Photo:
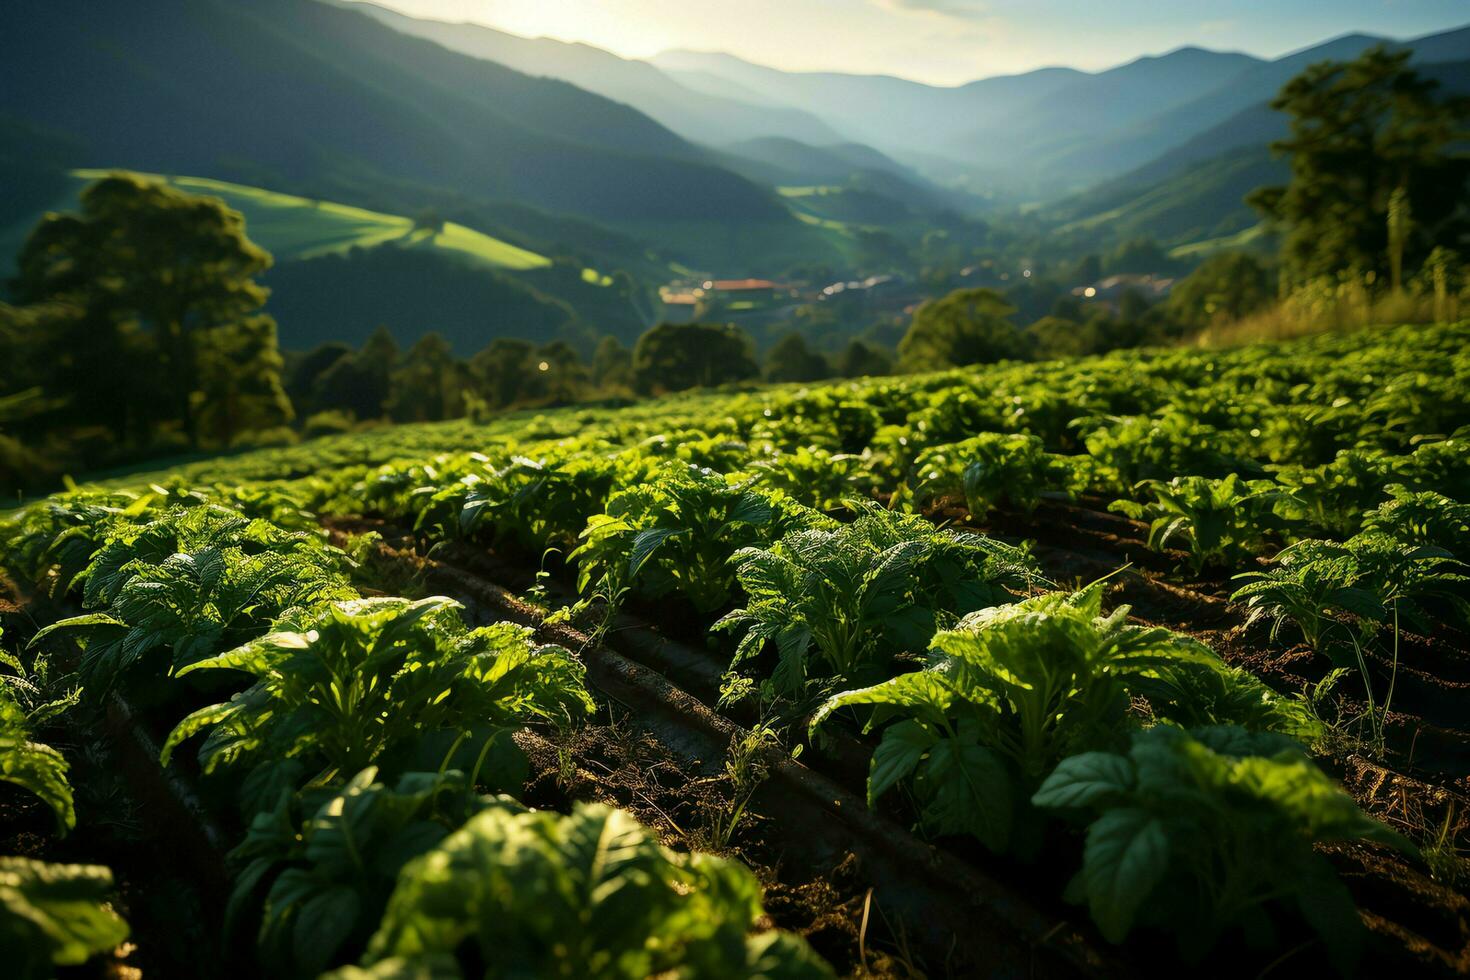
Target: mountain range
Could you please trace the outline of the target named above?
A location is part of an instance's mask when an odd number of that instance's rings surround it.
[[[519,36],[484,26],[418,19],[360,0],[140,0],[9,0],[0,9],[0,32],[15,39],[0,66],[0,240],[12,240],[66,192],[77,169],[123,168],[217,181],[399,217],[428,213],[511,248],[558,259],[554,268],[492,271],[523,322],[586,337],[607,317],[625,337],[652,316],[651,288],[676,276],[779,276],[795,266],[847,273],[875,229],[910,241],[1022,203],[1067,242],[1088,249],[1136,236],[1183,248],[1248,232],[1256,219],[1240,202],[1246,191],[1283,175],[1266,146],[1286,125],[1266,104],[1285,81],[1316,60],[1350,58],[1378,42],[1411,47],[1417,64],[1453,90],[1470,92],[1470,27],[1402,42],[1351,34],[1274,60],[1189,47],[1096,72],[1054,67],[944,88],[888,76],[776,70],[723,53],[670,51],[644,62],[581,44]],[[411,334],[415,309],[453,320],[459,344],[467,348],[509,327],[479,322],[473,306],[442,307],[445,293],[467,290],[467,270],[450,249],[366,253],[361,247],[332,256],[289,256],[273,277],[295,297],[306,297],[313,281],[374,297],[374,305],[340,304],[351,325],[330,320],[338,306],[292,300],[302,324],[282,323],[282,338],[363,335],[373,309],[393,309],[395,326]],[[611,295],[593,270],[625,270],[641,285]]]
[[[717,79],[728,83],[730,97],[753,91],[781,107],[805,109],[832,123],[845,136],[860,140],[930,173],[966,171],[983,180],[1005,184],[1026,195],[1053,196],[1124,174],[1232,119],[1238,113],[1267,104],[1285,82],[1315,61],[1351,59],[1374,45],[1412,48],[1417,65],[1470,60],[1470,27],[1403,41],[1361,34],[1346,35],[1270,61],[1243,54],[1186,47],[1092,74],[1060,67],[985,79],[952,88],[884,76],[787,72],[749,63],[726,53],[670,51],[651,59],[674,78],[718,94]]]

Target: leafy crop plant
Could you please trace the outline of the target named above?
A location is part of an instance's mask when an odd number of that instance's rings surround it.
[[[940,496],[962,495],[972,516],[980,520],[994,508],[1008,506],[1030,513],[1039,503],[1043,491],[1079,492],[1089,483],[1086,469],[1077,464],[1077,458],[1051,454],[1044,451],[1042,441],[1034,435],[1022,433],[982,433],[961,442],[933,447],[922,452],[915,462],[916,484],[911,496],[920,504]]]
[[[898,652],[923,650],[935,630],[974,610],[1005,603],[1044,580],[1028,551],[979,535],[936,530],[928,521],[869,504],[859,508],[853,522],[830,529],[796,531],[768,548],[747,548],[735,554],[736,575],[749,600],[715,625],[715,630],[744,630],[731,662],[732,672],[770,645],[778,658],[768,684],[771,694],[795,699],[804,693],[809,679],[835,679],[849,684],[869,682],[888,674],[892,659]]]
[[[736,581],[729,559],[739,548],[772,542],[791,529],[830,525],[834,522],[781,493],[764,489],[750,482],[731,483],[719,475],[686,467],[669,470],[656,481],[622,490],[608,501],[606,512],[592,516],[582,534],[583,544],[570,556],[580,564],[579,587],[584,596],[599,595],[615,606],[630,589],[650,598],[682,593],[700,612],[711,613],[729,601]]]
[[[1172,541],[1187,550],[1194,574],[1202,572],[1207,564],[1231,568],[1264,548],[1267,534],[1282,525],[1274,518],[1273,507],[1287,495],[1285,490],[1268,480],[1244,481],[1233,474],[1218,480],[1199,476],[1175,477],[1168,481],[1147,480],[1134,489],[1146,491],[1154,500],[1143,504],[1127,500],[1115,501],[1109,508],[1138,520],[1150,520],[1148,547],[1162,552]]]
[[[665,848],[627,813],[597,804],[579,804],[569,816],[497,806],[485,810],[405,868],[360,967],[345,968],[328,975],[333,980],[550,977],[643,980],[648,977],[802,980],[832,976],[830,970],[802,939],[776,930],[750,935],[762,913],[759,883],[742,865],[706,854],[678,854]]]
[[[1033,802],[1044,809],[1090,812],[1082,869],[1068,891],[1077,901],[1085,901],[1105,938],[1119,943],[1138,925],[1152,926],[1173,933],[1184,957],[1197,962],[1232,928],[1241,928],[1249,944],[1270,949],[1277,937],[1271,907],[1286,901],[1321,936],[1329,956],[1340,971],[1349,972],[1356,960],[1363,932],[1353,901],[1328,861],[1312,847],[1316,842],[1366,840],[1413,852],[1413,845],[1365,813],[1291,742],[1227,727],[1199,729],[1192,734],[1165,724],[1134,735],[1126,752],[1087,752],[1063,760],[1035,793]]]
[[[116,523],[77,579],[84,584],[84,606],[103,609],[62,620],[37,633],[33,644],[58,631],[75,632],[82,647],[81,674],[91,694],[100,695],[137,664],[163,658],[159,672],[176,671],[263,632],[275,618],[288,610],[356,596],[340,570],[345,557],[309,536],[284,532],[261,520],[251,520],[220,506],[169,509],[144,525]]]
[[[1144,698],[1157,716],[1168,718],[1178,711],[1213,722],[1245,721],[1264,726],[1298,727],[1293,713],[1271,710],[1277,698],[1256,679],[1225,666],[1208,648],[1183,634],[1127,624],[1127,606],[1102,615],[1102,582],[1075,594],[1053,593],[969,615],[954,629],[936,634],[931,647],[932,667],[830,698],[813,717],[813,730],[840,708],[871,707],[867,730],[883,729],[883,738],[872,757],[868,786],[869,805],[904,781],[912,791],[923,827],[933,834],[971,834],[993,850],[1031,855],[1040,841],[1040,821],[1029,818],[1029,797],[1064,757],[1101,746],[1121,746],[1137,723],[1130,698]],[[1209,704],[1194,700],[1193,692],[1212,686],[1221,689]],[[1209,684],[1192,678],[1204,674]]]
[[[163,747],[163,764],[180,744],[198,732],[210,731],[198,754],[206,774],[224,767],[249,766],[242,792],[248,811],[272,806],[285,788],[326,785],[376,763],[388,774],[453,767],[492,789],[519,791],[528,763],[510,738],[514,728],[536,719],[562,723],[592,711],[581,663],[562,647],[533,645],[529,629],[504,622],[469,631],[459,618],[459,604],[443,596],[416,600],[381,598],[336,602],[277,631],[185,670],[231,669],[254,675],[255,684],[229,701],[195,711],[176,726]]]
[[[0,857],[0,954],[6,966],[6,975],[17,980],[44,980],[56,976],[56,967],[75,966],[122,943],[129,935],[129,926],[110,905],[114,879],[107,867],[48,863],[23,857]]]
[[[1366,531],[1342,543],[1310,539],[1297,542],[1276,555],[1271,569],[1236,576],[1243,584],[1232,596],[1232,601],[1246,603],[1252,621],[1269,619],[1273,639],[1287,623],[1294,623],[1314,651],[1331,656],[1341,667],[1357,663],[1351,652],[1364,639],[1401,618],[1410,626],[1429,631],[1437,619],[1446,618],[1459,625],[1470,621],[1466,568],[1443,549],[1401,542],[1380,531]]]
[[[243,842],[229,854],[238,871],[227,910],[227,928],[238,929],[250,913],[259,918],[258,947],[261,963],[275,976],[314,977],[329,966],[360,953],[380,919],[403,865],[434,847],[472,815],[488,806],[512,804],[473,793],[463,772],[406,773],[390,787],[376,781],[377,770],[370,766],[338,788],[283,795],[274,809],[256,815]],[[254,899],[263,886],[267,886],[258,908]]]

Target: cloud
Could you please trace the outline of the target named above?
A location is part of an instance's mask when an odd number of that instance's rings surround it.
[[[873,0],[878,6],[895,11],[938,15],[947,17],[965,19],[983,16],[988,12],[989,4],[988,0]]]

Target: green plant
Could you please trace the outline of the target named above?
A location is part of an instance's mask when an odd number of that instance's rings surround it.
[[[1470,504],[1461,503],[1433,491],[1412,491],[1401,485],[1394,484],[1385,489],[1391,498],[1363,516],[1362,531],[1380,533],[1402,544],[1427,546],[1441,549],[1461,559],[1470,559]]]
[[[621,474],[615,460],[595,456],[537,459],[516,455],[497,466],[486,459],[483,468],[447,485],[428,485],[412,492],[428,498],[419,504],[415,530],[431,530],[440,541],[487,534],[496,541],[513,541],[528,549],[538,550],[554,543],[571,542],[585,524],[588,516],[600,511]]]
[[[1173,932],[1185,957],[1198,961],[1230,927],[1240,926],[1253,945],[1270,946],[1274,931],[1270,904],[1289,901],[1322,939],[1335,965],[1345,973],[1355,961],[1362,931],[1352,899],[1314,843],[1339,840],[1374,840],[1412,853],[1412,844],[1368,816],[1298,749],[1276,739],[1229,728],[1201,729],[1192,734],[1164,725],[1135,734],[1126,752],[1090,751],[1061,761],[1032,798],[1037,807],[1090,812],[1094,818],[1088,827],[1083,867],[1069,892],[1086,903],[1104,936],[1118,943],[1140,924]]]
[[[994,507],[1009,506],[1029,513],[1039,504],[1042,491],[1075,492],[1085,487],[1087,480],[1068,458],[1045,453],[1041,439],[1026,433],[984,432],[958,443],[932,447],[920,453],[915,462],[916,483],[911,494],[920,503],[942,496],[962,494],[972,517],[982,520]]]
[[[830,970],[802,940],[780,931],[748,935],[762,913],[759,884],[743,866],[708,855],[674,853],[663,847],[627,813],[596,804],[579,804],[569,816],[496,807],[483,811],[405,868],[360,967],[332,973],[335,980],[361,980],[368,977],[598,977],[637,980],[650,976],[807,978],[831,976]]]
[[[1221,479],[1195,476],[1178,476],[1167,481],[1149,480],[1134,489],[1145,491],[1154,499],[1146,505],[1120,499],[1108,508],[1150,523],[1148,547],[1161,552],[1173,542],[1184,545],[1196,575],[1208,564],[1231,567],[1263,549],[1267,532],[1274,527],[1273,509],[1286,492],[1270,481],[1243,481],[1233,473]]]
[[[22,857],[0,857],[0,954],[4,959],[8,975],[21,980],[45,980],[56,975],[56,967],[81,965],[97,953],[108,951],[128,939],[129,925],[110,907],[109,900],[113,890],[113,878],[108,868],[96,866],[53,864]]]
[[[1328,655],[1340,666],[1355,663],[1361,642],[1392,622],[1396,633],[1400,617],[1416,628],[1428,629],[1435,619],[1434,610],[1444,607],[1455,622],[1464,622],[1470,615],[1470,603],[1463,595],[1468,578],[1461,570],[1465,567],[1443,550],[1427,546],[1401,543],[1380,532],[1368,531],[1341,543],[1311,539],[1299,541],[1277,554],[1270,569],[1236,576],[1243,584],[1232,596],[1232,602],[1244,601],[1250,613],[1248,622],[1270,619],[1273,640],[1287,622],[1294,623],[1313,650]]]
[[[34,726],[53,720],[76,703],[77,693],[74,689],[59,699],[48,700],[19,659],[7,651],[0,649],[0,665],[14,670],[14,674],[0,675],[0,781],[10,782],[36,795],[53,811],[59,832],[64,833],[74,827],[76,821],[72,788],[68,780],[68,763],[59,751],[32,738]]]
[[[597,594],[614,606],[630,588],[652,599],[678,591],[702,612],[712,612],[728,602],[735,583],[729,558],[742,547],[774,541],[790,529],[831,524],[830,520],[780,494],[745,482],[733,484],[710,472],[681,467],[666,471],[656,481],[619,491],[608,501],[606,513],[593,515],[582,533],[582,543],[569,557],[579,562],[579,590],[585,595]]]
[[[769,774],[768,757],[771,752],[780,749],[780,739],[775,729],[763,722],[733,737],[729,746],[724,767],[724,780],[729,784],[731,795],[728,805],[712,804],[706,809],[707,822],[706,833],[710,848],[717,851],[727,850],[734,834],[742,822],[751,799]]]
[[[0,688],[0,780],[14,784],[36,795],[53,811],[59,832],[64,833],[76,825],[72,788],[67,777],[68,765],[61,753],[52,747],[35,741],[31,738],[31,719],[5,688]]]
[[[1053,593],[969,615],[954,629],[936,634],[931,647],[932,667],[872,686],[831,697],[812,718],[814,730],[839,708],[871,706],[867,730],[883,729],[883,738],[872,758],[868,786],[870,804],[903,781],[911,787],[924,828],[938,834],[969,833],[993,850],[1030,854],[1040,842],[1039,820],[1027,819],[1029,798],[1058,762],[1069,755],[1095,747],[1121,745],[1134,724],[1130,698],[1144,698],[1160,718],[1186,711],[1216,721],[1246,720],[1256,725],[1296,724],[1296,718],[1273,710],[1273,696],[1259,682],[1228,670],[1209,649],[1188,636],[1127,624],[1127,606],[1102,616],[1102,582],[1075,594]],[[1212,684],[1223,690],[1212,702],[1197,702],[1189,695]],[[1202,673],[1209,682],[1190,678]]]
[[[234,650],[191,665],[184,670],[231,669],[255,676],[255,684],[226,702],[197,710],[177,725],[164,744],[163,763],[184,740],[204,730],[211,732],[198,753],[205,772],[247,764],[251,767],[242,791],[247,808],[257,810],[273,805],[282,791],[308,779],[311,786],[326,785],[376,763],[388,774],[451,767],[471,773],[493,789],[518,792],[527,767],[524,756],[511,740],[512,729],[532,720],[564,721],[592,711],[581,664],[564,648],[533,645],[530,630],[506,622],[468,631],[461,622],[458,603],[441,596],[412,601],[386,597],[336,602]]]
[[[1364,512],[1382,501],[1385,485],[1403,478],[1395,471],[1402,460],[1373,451],[1344,448],[1328,463],[1313,467],[1292,464],[1279,467],[1275,477],[1288,489],[1290,496],[1282,501],[1280,512],[1286,518],[1302,522],[1329,534],[1347,536],[1358,530]]]
[[[24,509],[0,524],[0,543],[4,543],[4,564],[30,581],[44,586],[47,595],[58,596],[70,591],[77,577],[92,559],[114,523],[129,521],[148,506],[147,498],[113,492],[74,491],[54,496],[35,506]]]
[[[730,663],[732,671],[770,645],[779,657],[769,679],[770,692],[784,697],[800,696],[812,676],[859,683],[886,675],[894,654],[923,648],[938,627],[976,609],[1005,602],[1043,580],[1028,551],[978,535],[941,532],[920,517],[889,511],[872,504],[859,508],[854,521],[831,529],[798,530],[768,548],[747,548],[734,555],[737,577],[749,601],[715,624],[714,630],[744,631]]]
[[[1151,479],[1169,479],[1179,475],[1223,477],[1231,473],[1246,473],[1260,469],[1235,452],[1225,451],[1229,443],[1215,427],[1201,423],[1180,407],[1152,416],[1078,419],[1074,424],[1086,432],[1085,445],[1099,468],[1099,475],[1123,491]]]
[[[819,510],[835,510],[857,494],[864,479],[863,466],[867,461],[864,456],[850,453],[833,453],[816,446],[801,446],[787,451],[771,445],[769,455],[751,464],[749,469],[759,476],[760,485],[785,493],[793,499]]]
[[[360,952],[380,919],[403,865],[439,844],[443,838],[492,801],[474,794],[461,772],[404,774],[390,787],[376,781],[377,770],[370,766],[339,787],[283,795],[273,810],[256,814],[244,839],[229,855],[237,873],[227,909],[227,929],[239,929],[252,912],[257,919],[260,964],[274,976],[315,977],[328,967]]]
[[[83,650],[80,671],[90,693],[105,694],[120,675],[155,652],[168,651],[167,669],[176,671],[262,632],[285,611],[355,595],[341,572],[342,556],[306,535],[288,533],[221,507],[199,506],[168,511],[146,525],[117,525],[77,579],[85,584],[84,606],[105,609],[62,620],[37,633],[33,644],[58,631],[74,632]]]

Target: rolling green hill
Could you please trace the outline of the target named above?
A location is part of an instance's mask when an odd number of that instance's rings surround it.
[[[16,0],[6,5],[6,28],[26,41],[0,59],[0,113],[49,127],[79,144],[67,166],[120,166],[141,171],[203,175],[318,198],[369,204],[388,213],[413,214],[442,191],[474,203],[509,200],[618,227],[668,220],[799,226],[770,191],[714,164],[709,155],[630,107],[552,79],[534,77],[397,32],[362,14],[307,0],[254,0],[246,5],[213,0],[132,0],[125,4],[95,4],[78,0]]]
[[[412,219],[328,201],[320,201],[234,183],[200,177],[151,175],[187,192],[217,197],[245,216],[249,237],[271,253],[279,263],[389,244],[400,247],[440,251],[478,266],[515,271],[549,267],[550,259],[451,221],[437,235],[415,227]],[[69,210],[76,207],[78,194],[87,182],[105,176],[108,170],[75,170],[70,173],[70,186],[47,210]],[[32,214],[0,229],[0,255],[14,255],[38,216]]]
[[[1134,238],[1151,238],[1171,247],[1233,235],[1254,226],[1260,217],[1244,202],[1245,196],[1255,188],[1285,181],[1289,167],[1263,144],[1240,146],[1148,185],[1122,182],[1104,186],[1059,203],[1049,214],[1066,222],[1059,230],[1062,234],[1101,245]]]
[[[300,351],[331,340],[360,344],[377,325],[386,326],[405,348],[430,329],[442,333],[460,355],[468,356],[498,337],[519,337],[541,342],[562,338],[590,351],[601,332],[609,332],[630,343],[646,324],[633,299],[604,272],[568,265],[451,221],[437,234],[415,227],[411,218],[328,201],[322,201],[209,178],[151,175],[187,192],[217,197],[244,215],[248,237],[272,253],[275,264],[262,280],[272,291],[266,310],[277,318],[281,346]],[[43,210],[75,210],[82,187],[108,170],[75,170],[65,174],[59,187],[49,185],[50,200],[0,227],[0,280],[10,274],[10,263]]]

